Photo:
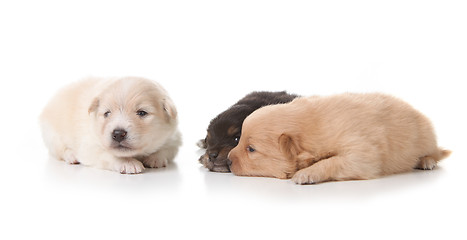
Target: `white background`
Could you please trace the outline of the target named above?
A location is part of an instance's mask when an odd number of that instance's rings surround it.
[[[464,1],[253,1],[81,1],[0,1],[0,109],[1,115],[0,234],[2,239],[183,239],[322,239],[466,239],[466,136],[467,24],[467,7]],[[198,162],[200,152],[194,143],[204,135],[210,119],[253,90],[284,90],[303,95],[377,91],[401,97],[426,114],[434,122],[440,145],[454,151],[435,171],[419,171],[367,181],[337,182],[306,186],[295,185],[290,181],[266,178],[241,177],[206,171]],[[178,108],[184,143],[173,165],[165,169],[148,171],[138,175],[127,175],[49,160],[39,132],[37,117],[49,98],[63,85],[87,76],[130,76],[144,76],[158,81],[169,91]]]

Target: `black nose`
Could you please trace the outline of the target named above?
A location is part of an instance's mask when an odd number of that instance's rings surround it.
[[[214,160],[218,157],[218,153],[216,152],[213,152],[209,153],[209,158],[210,160]]]
[[[119,142],[123,141],[126,137],[127,133],[128,132],[122,129],[115,129],[112,133],[112,139],[118,142]]]

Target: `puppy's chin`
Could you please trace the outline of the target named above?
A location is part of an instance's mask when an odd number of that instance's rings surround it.
[[[215,162],[211,161],[207,155],[208,154],[205,154],[200,157],[199,162],[205,167],[211,171],[214,172],[230,172],[229,166],[227,165],[226,161],[220,163],[216,161]]]
[[[117,157],[133,157],[137,155],[139,151],[135,148],[128,145],[120,144],[113,144],[107,148],[112,154],[113,155]]]
[[[283,172],[278,172],[258,171],[253,171],[249,169],[237,169],[230,167],[231,172],[238,176],[258,177],[278,178],[279,179],[288,179],[292,177],[294,175]]]
[[[235,175],[240,176],[244,176],[246,175],[242,173],[240,169],[233,165],[230,166],[230,171]]]
[[[220,172],[225,173],[230,172],[230,168],[229,167],[226,163],[224,164],[219,164],[215,162],[207,162],[207,163],[203,165],[211,171],[214,172]]]
[[[269,166],[254,165],[248,164],[245,162],[241,163],[237,161],[238,162],[233,162],[231,166],[230,167],[230,171],[235,175],[239,176],[260,177],[268,177],[273,178],[286,179],[290,178],[293,174],[291,175]],[[248,159],[248,161],[253,161],[249,159]]]
[[[234,175],[241,176],[248,176],[248,174],[244,173],[243,169],[242,168],[238,163],[234,162],[230,165],[230,170]]]
[[[209,168],[210,171],[216,172],[220,172],[225,173],[230,172],[230,170],[228,166],[226,165],[219,166],[213,165],[212,168]]]

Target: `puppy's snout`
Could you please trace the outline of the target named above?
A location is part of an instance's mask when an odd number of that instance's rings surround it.
[[[232,149],[228,155],[228,159],[227,163],[231,172],[236,175],[238,175],[241,170],[240,169],[241,165],[240,167],[239,162],[235,151],[233,151],[237,148]]]
[[[118,142],[122,142],[126,137],[127,135],[127,131],[126,131],[122,129],[115,129],[112,133],[112,139]]]
[[[227,157],[227,163],[230,168],[232,164],[232,160],[231,160],[233,156],[232,152],[234,151],[230,151]]]

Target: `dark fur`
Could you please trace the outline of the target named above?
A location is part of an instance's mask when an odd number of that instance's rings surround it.
[[[227,162],[229,153],[238,143],[240,137],[242,124],[246,117],[256,110],[264,106],[269,105],[287,103],[298,97],[299,95],[289,94],[284,91],[280,92],[253,92],[247,95],[225,111],[221,113],[211,121],[208,127],[206,138],[199,141],[199,146],[206,149],[206,152],[200,157],[199,161],[208,169],[215,172],[230,172],[229,166]]]

